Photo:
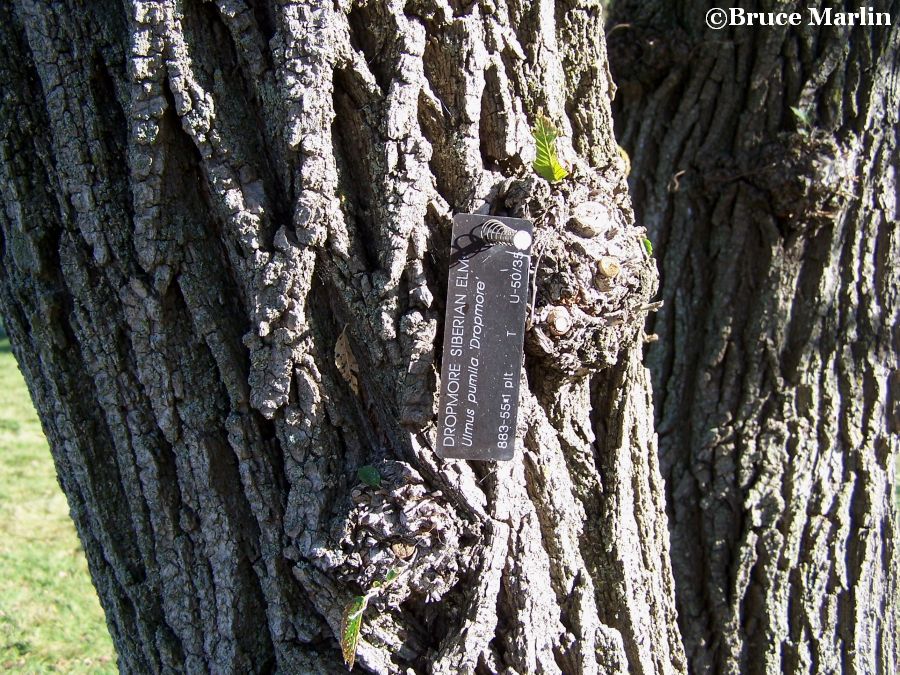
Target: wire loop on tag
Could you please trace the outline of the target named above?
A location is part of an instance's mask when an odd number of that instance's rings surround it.
[[[482,240],[488,243],[503,243],[512,246],[521,251],[526,251],[530,246],[532,242],[531,234],[524,230],[516,230],[501,222],[495,219],[491,219],[482,224],[481,235]]]
[[[528,329],[534,324],[536,309],[536,304],[538,273],[543,257],[547,249],[551,236],[550,232],[543,230],[537,230],[535,237],[535,245],[532,254],[533,265],[529,277],[529,281],[531,285],[530,311],[527,322]]]

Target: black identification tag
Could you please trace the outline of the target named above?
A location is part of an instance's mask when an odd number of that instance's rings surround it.
[[[524,327],[528,300],[528,280],[533,223],[523,219],[467,214],[454,216],[446,309],[438,422],[437,453],[444,459],[508,460],[513,457],[515,444],[519,385],[523,356]]]

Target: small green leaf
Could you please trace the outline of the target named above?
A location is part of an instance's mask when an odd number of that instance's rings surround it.
[[[368,486],[376,488],[380,487],[381,483],[381,479],[379,471],[373,466],[369,465],[366,465],[359,468],[357,474],[360,481]]]
[[[341,628],[341,645],[343,657],[348,669],[352,670],[355,660],[359,636],[362,624],[362,617],[369,599],[365,596],[355,596],[345,608],[343,612]]]
[[[532,133],[536,143],[536,157],[533,163],[533,167],[536,173],[550,182],[558,182],[567,176],[568,172],[560,162],[556,150],[556,140],[560,134],[559,130],[549,120],[539,113],[536,120]]]
[[[399,577],[399,572],[394,569],[390,569],[386,575],[385,579],[383,581],[379,580],[372,583],[372,589],[381,589],[388,586],[395,580]],[[372,592],[370,591],[369,595],[372,595]]]
[[[645,249],[647,251],[648,255],[653,256],[653,248],[652,243],[649,239],[645,237],[645,238],[641,239]]]
[[[812,127],[811,122],[810,115],[808,111],[800,108],[791,106],[790,109],[795,116],[802,127],[807,128]]]

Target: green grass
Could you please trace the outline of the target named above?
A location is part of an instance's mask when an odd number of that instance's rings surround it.
[[[85,559],[69,516],[67,503],[57,483],[49,450],[23,380],[5,338],[0,338],[0,673],[117,673],[114,651],[97,597],[89,578]]]

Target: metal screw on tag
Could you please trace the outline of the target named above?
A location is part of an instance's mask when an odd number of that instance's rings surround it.
[[[518,250],[523,251],[528,250],[532,242],[532,235],[527,231],[514,229],[496,219],[487,220],[482,226],[481,233],[482,240],[489,243],[502,243],[511,245]]]

